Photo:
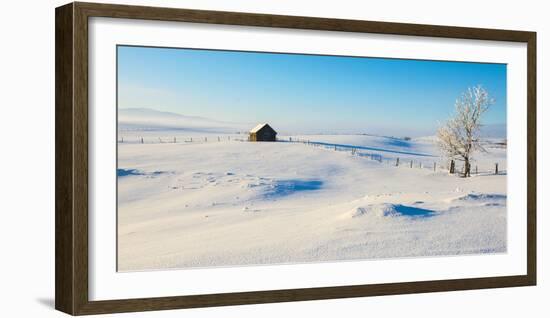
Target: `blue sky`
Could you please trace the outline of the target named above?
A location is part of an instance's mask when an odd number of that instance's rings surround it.
[[[495,64],[329,56],[180,49],[118,46],[118,107],[123,108],[147,108],[225,121],[249,123],[268,122],[281,129],[296,132],[361,132],[400,135],[416,135],[433,134],[439,123],[445,121],[453,112],[455,99],[469,87],[480,84],[488,90],[496,102],[485,115],[484,123],[490,125],[506,124],[506,64]]]

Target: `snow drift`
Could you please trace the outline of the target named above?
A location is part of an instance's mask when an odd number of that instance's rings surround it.
[[[368,216],[381,217],[427,217],[432,216],[436,213],[434,211],[413,206],[409,206],[400,204],[384,203],[378,204],[373,204],[365,206],[359,207],[354,208],[351,213],[351,217],[355,218],[356,217]]]

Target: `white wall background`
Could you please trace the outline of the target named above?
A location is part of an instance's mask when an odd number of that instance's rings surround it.
[[[54,9],[65,1],[42,0],[38,1],[14,1],[3,3],[0,17],[2,45],[0,52],[0,142],[2,150],[0,154],[0,317],[59,317],[64,315],[53,310],[54,284]],[[541,164],[550,160],[550,145],[543,139],[550,138],[550,127],[543,125],[550,120],[549,111],[544,107],[549,95],[545,90],[550,84],[550,64],[547,59],[550,55],[550,25],[544,1],[495,1],[463,0],[450,2],[438,1],[353,1],[349,0],[329,1],[265,1],[243,0],[224,1],[206,0],[189,0],[171,1],[165,0],[115,1],[103,0],[108,2],[189,8],[388,21],[526,30],[538,31],[538,172],[539,200],[538,204],[539,246],[538,251],[539,285],[535,287],[392,296],[336,300],[143,313],[132,314],[137,317],[175,317],[183,315],[190,317],[306,317],[310,316],[331,317],[335,316],[358,317],[370,316],[447,317],[549,317],[550,275],[547,270],[549,262],[550,251],[546,246],[550,243],[548,210],[550,203],[547,190],[550,180],[548,169]]]

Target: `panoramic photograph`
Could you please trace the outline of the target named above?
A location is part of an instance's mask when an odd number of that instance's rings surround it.
[[[117,270],[121,272],[197,268],[289,264],[507,253],[507,137],[506,64],[365,57],[130,46],[118,45],[117,55]]]

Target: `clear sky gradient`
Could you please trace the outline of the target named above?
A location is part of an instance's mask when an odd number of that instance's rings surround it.
[[[358,132],[400,135],[418,135],[433,134],[439,123],[444,122],[453,112],[455,99],[469,87],[481,84],[497,100],[483,118],[486,125],[506,124],[506,64],[473,63],[311,55],[158,48],[118,46],[118,107],[123,108],[148,108],[187,115],[205,117],[223,121],[250,123],[269,122],[275,127],[294,132]]]

